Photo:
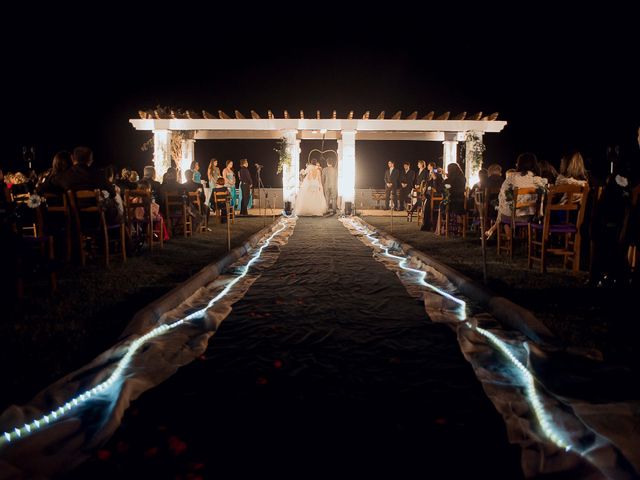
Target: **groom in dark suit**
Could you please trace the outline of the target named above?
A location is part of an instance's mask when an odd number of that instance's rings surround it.
[[[388,168],[385,173],[384,179],[385,183],[385,209],[389,210],[390,206],[389,203],[390,195],[392,200],[395,210],[400,210],[400,206],[398,201],[398,197],[397,193],[400,173],[397,168],[395,168],[395,161],[388,161]]]

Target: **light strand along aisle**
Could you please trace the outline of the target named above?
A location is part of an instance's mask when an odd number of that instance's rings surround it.
[[[454,333],[444,325],[434,324],[426,317],[422,303],[410,297],[397,277],[372,257],[372,251],[353,236],[334,218],[299,218],[296,229],[273,266],[265,271],[234,308],[211,341],[203,361],[193,363],[138,401],[106,449],[112,453],[107,461],[93,460],[74,473],[79,478],[110,478],[118,472],[166,479],[190,473],[212,476],[276,475],[303,478],[319,474],[367,476],[385,471],[395,477],[440,475],[455,477],[485,473],[493,478],[520,478],[519,448],[507,443],[503,421],[485,396],[471,368],[460,352]]]

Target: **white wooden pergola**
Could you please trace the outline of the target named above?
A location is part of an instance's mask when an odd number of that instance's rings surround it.
[[[201,113],[156,110],[139,112],[141,118],[129,120],[135,129],[154,132],[154,163],[158,176],[162,176],[171,165],[171,132],[182,131],[193,132],[192,138],[182,140],[182,158],[179,164],[183,170],[187,169],[194,159],[195,140],[220,139],[286,139],[292,162],[283,172],[283,200],[295,203],[298,189],[298,175],[300,168],[300,141],[307,139],[336,139],[338,143],[338,187],[339,205],[354,201],[356,172],[355,159],[356,140],[410,140],[443,142],[443,167],[457,160],[457,143],[466,141],[468,132],[473,132],[480,141],[485,133],[500,132],[508,122],[496,120],[497,113],[483,117],[481,112],[467,118],[466,111],[451,118],[449,111],[435,118],[435,113],[431,112],[419,119],[416,111],[403,119],[401,110],[388,119],[383,111],[375,118],[370,117],[368,110],[361,118],[354,118],[353,110],[344,118],[338,118],[335,110],[329,118],[322,118],[318,110],[313,118],[306,118],[302,110],[297,118],[292,118],[286,110],[282,118],[276,118],[269,109],[267,118],[262,118],[255,111],[251,111],[251,118],[245,118],[237,109],[233,118],[221,111],[215,116],[205,111]],[[469,156],[472,149],[467,148],[465,175],[470,182],[477,182],[479,165],[475,167]]]

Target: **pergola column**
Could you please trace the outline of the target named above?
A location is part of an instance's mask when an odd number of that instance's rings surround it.
[[[161,180],[162,177],[171,166],[171,140],[172,132],[169,130],[153,130],[154,138],[154,156],[153,161],[156,172],[156,177]]]
[[[467,182],[468,186],[472,186],[476,184],[479,180],[479,171],[482,166],[482,161],[477,165],[474,164],[474,149],[479,147],[475,142],[471,141],[466,141],[465,156],[465,177],[467,178]],[[481,146],[482,142],[483,135],[481,132],[473,132],[478,139]]]
[[[344,202],[355,202],[355,180],[356,176],[355,157],[355,143],[356,131],[353,130],[349,131],[342,131],[341,139],[338,140],[338,204],[340,209],[344,209]]]
[[[191,168],[191,165],[195,158],[195,139],[183,139],[181,147],[182,153],[182,157],[180,162],[181,178],[179,179],[181,183],[185,183],[185,178],[184,174],[186,170]]]
[[[455,133],[445,132],[445,139],[443,142],[443,168],[446,173],[448,165],[457,161],[457,134]]]
[[[284,137],[287,143],[287,150],[291,161],[290,165],[284,165],[283,170],[283,201],[285,202],[290,201],[294,207],[299,187],[300,142],[297,138],[298,130],[288,130],[284,132]]]

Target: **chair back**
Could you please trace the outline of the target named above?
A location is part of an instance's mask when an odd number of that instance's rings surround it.
[[[141,221],[149,221],[151,216],[150,214],[151,210],[151,194],[149,189],[137,189],[135,190],[125,190],[125,200],[124,204],[125,214],[128,222]]]
[[[200,194],[200,190],[199,190],[195,192],[188,192],[188,198],[190,203],[197,206],[197,209],[200,214],[203,214],[203,204],[201,200]]]
[[[103,211],[100,206],[100,199],[101,193],[99,189],[93,190],[81,190],[75,191],[69,190],[67,193],[69,201],[71,205],[71,209],[76,225],[77,231],[81,233],[90,221],[91,223],[91,228],[97,228],[102,224],[106,224]]]
[[[578,232],[583,222],[589,191],[589,187],[572,184],[563,184],[550,187],[545,196],[544,205],[544,234],[546,235],[552,225],[574,226]],[[565,212],[564,216],[561,212]]]
[[[512,206],[512,219],[514,219],[518,216],[535,215],[539,210],[541,198],[536,187],[515,187],[514,189]]]

